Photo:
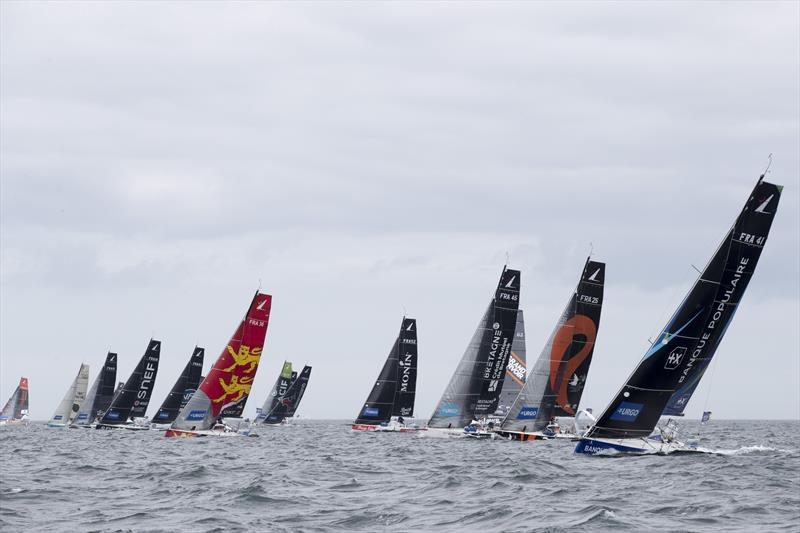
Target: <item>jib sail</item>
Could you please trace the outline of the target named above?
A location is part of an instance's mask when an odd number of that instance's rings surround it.
[[[401,323],[401,327],[377,380],[354,423],[374,425],[389,421],[392,416],[413,416],[416,382],[417,358],[417,341],[416,320],[404,317]]]
[[[626,438],[647,437],[653,431],[661,416],[681,414],[715,352],[751,279],[764,246],[779,203],[782,187],[764,181],[761,176],[743,209],[690,291],[628,380],[586,436],[590,438]]]
[[[257,291],[252,300],[244,318],[207,376],[201,383],[198,390],[181,411],[171,427],[175,429],[190,431],[210,429],[222,416],[240,416],[243,411],[255,377],[262,353],[269,320],[272,296]]]
[[[114,394],[114,386],[116,382],[117,360],[117,354],[110,351],[107,355],[105,362],[83,402],[81,402],[78,412],[73,422],[74,425],[83,426],[87,426],[91,424],[104,412],[108,409]]]
[[[462,358],[427,426],[435,428],[461,428],[470,423],[474,418],[490,415],[497,409],[513,340],[518,308],[521,277],[520,271],[504,268],[494,296],[482,318]]]
[[[204,348],[199,347],[195,347],[190,358],[172,389],[157,412],[153,419],[154,422],[163,424],[171,423],[176,419],[179,412],[186,404],[197,389],[199,385],[201,377],[204,357]]]
[[[64,397],[50,420],[49,425],[56,426],[64,426],[70,424],[77,415],[81,404],[85,399],[87,390],[89,374],[89,366],[85,364],[81,364],[79,371],[70,386]]]
[[[579,281],[543,350],[536,362],[522,390],[514,402],[502,426],[503,430],[528,432],[539,431],[545,428],[553,416],[575,416],[587,378],[599,325],[602,306],[605,271],[605,264],[587,259]]]
[[[144,416],[151,395],[159,364],[161,341],[151,339],[146,350],[131,375],[121,388],[116,393],[109,407],[97,422],[101,424],[114,425],[124,424],[131,418]]]
[[[28,378],[22,377],[17,387],[9,399],[0,413],[0,421],[9,420],[20,420],[22,416],[28,414]]]

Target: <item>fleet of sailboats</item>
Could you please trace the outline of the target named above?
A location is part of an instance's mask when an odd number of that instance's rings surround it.
[[[726,332],[753,275],[770,230],[783,188],[765,181],[762,175],[730,229],[670,320],[605,410],[595,419],[590,409],[580,409],[597,340],[603,303],[606,265],[589,257],[585,261],[578,282],[533,367],[526,362],[525,316],[520,306],[521,271],[504,267],[492,297],[425,428],[412,423],[415,407],[418,361],[417,320],[405,317],[375,382],[351,426],[353,432],[414,432],[433,437],[498,438],[524,441],[562,438],[577,441],[576,454],[702,452],[696,444],[679,440],[675,418],[683,415]],[[242,417],[262,357],[271,310],[272,296],[256,291],[241,322],[206,377],[202,376],[205,349],[197,346],[151,422],[146,416],[158,371],[162,341],[152,339],[128,379],[116,388],[118,354],[110,352],[88,391],[90,365],[82,364],[48,423],[50,427],[144,430],[163,429],[167,437],[231,436],[251,434],[253,428],[285,426],[296,413],[310,380],[311,365],[295,371],[291,362],[285,361],[272,389],[252,424]],[[28,380],[23,377],[0,413],[0,426],[28,422]],[[702,425],[710,420],[711,411],[703,411]]]

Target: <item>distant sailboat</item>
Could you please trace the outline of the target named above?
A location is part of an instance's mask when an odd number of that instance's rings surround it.
[[[359,414],[351,426],[352,430],[361,431],[391,431],[406,432],[417,431],[418,427],[405,424],[405,418],[413,418],[415,401],[418,351],[416,319],[403,317],[401,328],[376,382]]]
[[[518,440],[533,440],[557,436],[558,427],[554,422],[554,417],[576,415],[588,375],[601,315],[606,264],[586,259],[580,279],[534,367],[525,385],[511,407],[498,432],[503,437]]]
[[[147,424],[140,423],[139,419],[144,417],[151,397],[158,369],[160,357],[161,341],[151,339],[145,352],[131,375],[121,388],[115,394],[109,407],[98,420],[95,427],[99,429],[127,429],[136,430],[148,428]]]
[[[250,304],[245,317],[197,391],[182,410],[164,436],[170,437],[225,436],[239,434],[220,421],[224,417],[240,417],[248,399],[261,357],[269,320],[272,299],[271,295],[256,292]]]
[[[295,413],[307,386],[309,380],[312,367],[306,365],[300,373],[292,372],[292,366],[291,362],[285,362],[278,379],[255,421],[257,425],[274,426],[286,424]]]
[[[19,384],[5,405],[0,413],[0,425],[27,423],[29,420],[29,398],[28,381],[26,377],[21,377]]]
[[[173,387],[154,417],[152,427],[159,429],[167,429],[169,425],[177,418],[179,412],[188,402],[191,397],[196,391],[200,383],[204,357],[204,348],[199,347],[195,347],[190,358]]]
[[[73,422],[78,413],[81,404],[85,399],[88,385],[89,373],[89,366],[85,364],[81,364],[79,371],[58,407],[48,423],[48,427],[66,427]]]
[[[462,358],[429,421],[427,435],[432,436],[482,436],[489,435],[471,422],[487,418],[497,410],[503,387],[517,320],[521,279],[521,271],[504,268],[494,296],[482,318]]]
[[[691,397],[728,328],[754,272],[765,243],[779,203],[782,187],[764,181],[762,174],[741,212],[690,291],[617,395],[577,445],[576,453],[593,454],[609,450],[633,453],[665,453],[693,449],[676,439],[676,422],[671,420],[661,427],[656,435],[652,436],[661,416],[680,415]]]
[[[105,362],[88,392],[85,398],[80,404],[79,409],[70,427],[74,428],[79,427],[90,427],[102,413],[106,411],[110,405],[114,395],[117,369],[117,354],[112,352],[108,352]]]

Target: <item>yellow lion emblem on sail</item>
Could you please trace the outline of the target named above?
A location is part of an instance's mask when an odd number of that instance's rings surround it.
[[[261,355],[262,349],[261,347],[256,347],[251,350],[249,346],[240,345],[238,352],[235,352],[229,344],[227,347],[228,352],[235,362],[230,367],[223,369],[226,372],[230,372],[239,366],[250,365],[250,367],[242,373],[248,374],[254,371],[254,370],[258,365]]]
[[[213,400],[213,403],[220,403],[222,402],[231,395],[236,394],[236,397],[229,400],[229,403],[235,403],[250,393],[253,379],[252,377],[243,377],[240,383],[238,376],[233,375],[229,384],[227,383],[220,377],[219,382],[224,391],[224,392],[220,397]]]

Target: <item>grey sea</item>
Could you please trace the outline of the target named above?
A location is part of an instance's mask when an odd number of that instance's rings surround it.
[[[417,435],[351,433],[345,421],[298,421],[292,426],[262,431],[259,438],[165,439],[162,432],[51,430],[41,424],[0,428],[0,531],[465,531],[800,531],[800,421],[713,421],[700,432],[701,444],[718,453],[665,456],[575,456],[574,444],[564,441],[516,442],[421,438]],[[683,422],[683,436],[698,434],[698,424]]]

